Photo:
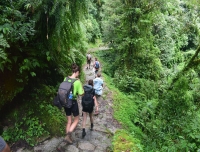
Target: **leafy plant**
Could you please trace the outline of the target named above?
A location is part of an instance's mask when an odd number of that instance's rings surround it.
[[[33,89],[28,99],[18,110],[14,110],[8,117],[7,115],[7,119],[12,120],[9,125],[7,130],[4,131],[2,135],[5,139],[6,141],[11,142],[15,142],[21,140],[22,140],[26,141],[29,145],[33,146],[39,142],[40,142],[40,138],[47,136],[59,135],[63,135],[65,132],[65,128],[66,120],[64,111],[61,111],[57,109],[59,108],[53,106],[51,101],[53,101],[53,98],[56,91],[55,91],[54,87],[42,85],[36,89]],[[20,112],[23,111],[23,113]]]
[[[3,136],[6,141],[15,142],[21,140],[25,140],[29,145],[33,146],[37,143],[37,139],[42,136],[47,135],[50,133],[44,129],[45,125],[45,123],[41,123],[37,117],[23,117],[21,121],[17,123],[17,121],[14,126],[10,128],[3,132],[2,136]]]

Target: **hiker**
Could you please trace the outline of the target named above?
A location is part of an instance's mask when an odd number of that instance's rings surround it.
[[[100,64],[98,60],[97,59],[96,57],[95,60],[93,67],[94,65],[95,71],[95,79],[96,77],[96,76],[99,70],[100,66]]]
[[[87,68],[88,70],[88,66],[90,70],[90,66],[92,57],[90,53],[88,53],[86,57],[87,57]]]
[[[0,135],[0,152],[11,152],[10,147],[8,145]]]
[[[97,100],[95,96],[95,90],[93,88],[93,80],[89,80],[88,83],[88,85],[84,85],[84,91],[85,93],[83,97],[82,98],[82,109],[83,113],[82,130],[82,138],[84,138],[86,134],[85,129],[86,121],[87,117],[87,113],[89,113],[90,120],[91,124],[91,132],[93,129],[93,119],[92,114],[93,116],[93,112],[94,104],[96,108],[96,112],[98,112],[98,104]]]
[[[71,136],[71,134],[77,125],[79,120],[79,110],[77,100],[77,95],[83,95],[84,93],[84,91],[81,83],[79,79],[77,79],[80,73],[80,67],[75,64],[73,64],[72,67],[72,75],[67,78],[69,78],[68,82],[71,79],[76,79],[76,80],[73,84],[72,98],[73,104],[71,108],[65,108],[64,107],[67,118],[66,133],[65,141],[71,144],[73,143]],[[74,121],[72,123],[72,113],[74,117]],[[67,79],[66,77],[65,80]]]
[[[97,77],[93,80],[95,92],[96,95],[102,95],[103,85],[103,80],[99,77],[101,77],[101,74],[99,73],[97,73]]]

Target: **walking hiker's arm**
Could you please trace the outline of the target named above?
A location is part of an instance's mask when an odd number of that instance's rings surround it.
[[[96,111],[98,111],[98,103],[95,95],[93,98],[94,100]]]
[[[9,145],[8,145],[4,139],[0,136],[0,151],[3,152],[11,152]]]

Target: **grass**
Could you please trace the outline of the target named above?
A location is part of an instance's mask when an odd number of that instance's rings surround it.
[[[129,96],[120,92],[112,83],[112,79],[108,76],[105,74],[103,74],[103,76],[109,90],[112,90],[113,97],[113,101],[114,107],[113,105],[114,113],[114,118],[122,125],[122,129],[117,131],[114,135],[113,142],[114,152],[118,152],[125,151],[129,152],[136,151],[138,152],[143,151],[142,148],[143,147],[140,143],[139,137],[142,135],[142,131],[136,126],[134,124],[132,119],[137,117],[137,106],[133,100],[134,100],[132,96]]]
[[[120,130],[116,132],[114,138],[114,146],[113,151],[116,152],[123,152],[121,151],[128,152],[142,152],[143,150],[142,146],[141,145],[139,140],[130,136],[129,134],[130,133],[125,130]]]

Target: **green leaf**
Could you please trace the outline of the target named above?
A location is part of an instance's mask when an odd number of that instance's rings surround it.
[[[32,77],[36,76],[36,73],[32,72],[30,72],[30,73]]]
[[[48,55],[47,60],[50,61],[51,57],[49,56]]]

